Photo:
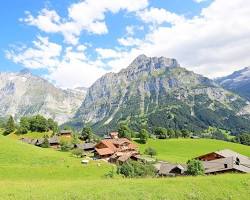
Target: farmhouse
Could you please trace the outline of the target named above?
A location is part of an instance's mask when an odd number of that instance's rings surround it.
[[[112,162],[116,162],[116,161],[120,162],[124,162],[128,160],[129,158],[137,160],[139,156],[139,154],[137,150],[137,146],[131,142],[131,141],[126,138],[117,138],[115,139],[105,139],[100,141],[95,147],[95,154],[98,158],[110,160],[108,161]]]
[[[57,134],[59,136],[63,136],[68,138],[72,137],[72,131],[70,130],[62,130]]]
[[[206,175],[207,174],[221,173],[228,172],[233,172],[250,173],[250,158],[228,149],[212,152],[198,157],[195,159],[201,160],[204,166]]]
[[[93,143],[83,143],[79,144],[76,144],[76,148],[78,148],[85,151],[92,152],[95,150],[95,145],[97,144]]]
[[[184,174],[186,170],[186,166],[178,164],[165,163],[161,163],[159,167],[158,174],[160,176],[173,176],[182,175]]]
[[[48,139],[49,143],[52,148],[58,148],[60,144],[60,140],[58,136],[54,136]]]

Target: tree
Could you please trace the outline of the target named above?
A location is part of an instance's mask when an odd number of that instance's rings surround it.
[[[242,133],[244,134],[240,134],[235,137],[234,140],[235,141],[241,144],[250,146],[250,134],[246,133]]]
[[[157,151],[153,148],[151,147],[147,147],[149,148],[146,148],[144,153],[147,155],[150,155],[152,157],[156,155],[157,155]]]
[[[79,143],[78,135],[77,134],[73,134],[71,141],[71,144],[74,146]]]
[[[181,137],[182,134],[180,130],[176,130],[175,133],[175,138],[177,138]]]
[[[161,127],[158,127],[154,129],[154,134],[160,139],[166,139],[167,137],[167,130],[165,128]]]
[[[149,137],[149,134],[147,130],[146,129],[142,129],[139,133],[139,137],[141,142],[145,144],[146,144],[147,141]]]
[[[85,126],[82,130],[81,135],[83,139],[83,140],[87,141],[91,141],[93,138],[94,134],[92,128],[89,126]]]
[[[174,138],[175,137],[175,133],[174,130],[170,129],[168,131],[167,129],[167,134],[169,138]]]
[[[45,132],[49,130],[48,125],[47,119],[40,115],[37,115],[33,117],[30,120],[30,130],[33,131],[41,132]]]
[[[6,124],[5,128],[4,135],[7,135],[15,131],[15,124],[14,120],[12,116],[10,116]]]
[[[49,118],[47,122],[48,124],[48,129],[52,131],[53,131],[53,133],[59,132],[58,131],[58,123],[53,120],[54,119]]]
[[[17,133],[20,134],[24,134],[28,133],[28,132],[30,129],[30,122],[28,117],[22,117],[20,120],[18,130],[17,128]]]
[[[195,176],[200,175],[204,175],[204,171],[205,172],[203,164],[202,165],[201,161],[194,159],[190,160],[187,163],[187,169],[186,173],[189,175]]]
[[[182,135],[182,137],[186,138],[189,137],[190,137],[191,133],[189,132],[190,131],[185,129],[181,131]]]
[[[120,139],[121,138],[126,138],[131,139],[131,131],[127,124],[125,124],[121,123],[119,126],[118,131]]]

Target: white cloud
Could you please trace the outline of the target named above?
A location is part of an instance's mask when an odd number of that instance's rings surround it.
[[[130,0],[115,0],[117,1],[109,0],[87,0],[72,4],[68,9],[68,14],[67,18],[62,19],[57,13],[57,12],[53,10],[43,9],[36,18],[28,12],[26,18],[20,20],[30,25],[35,26],[41,30],[48,33],[61,33],[64,37],[65,41],[70,44],[77,45],[80,35],[83,30],[93,34],[104,34],[108,33],[108,29],[105,20],[105,13],[109,12],[113,13],[117,13],[121,10],[124,10],[128,12],[135,12],[145,8],[148,4],[148,0],[136,0],[138,1]]]
[[[171,24],[175,24],[180,23],[184,21],[184,17],[182,16],[180,16],[174,13],[172,13],[162,8],[157,8],[151,7],[150,9],[146,9],[142,11],[138,11],[137,15],[141,18],[141,20],[145,22],[146,23],[161,24],[166,22]]]
[[[99,77],[105,73],[105,71],[103,68],[103,63],[99,61],[91,61],[86,57],[85,50],[88,48],[84,45],[79,45],[75,47],[68,46],[63,51],[61,46],[55,43],[49,41],[47,37],[42,37],[38,36],[37,41],[33,41],[33,46],[28,48],[19,48],[12,50],[6,52],[6,57],[11,60],[28,68],[37,69],[42,69],[40,68],[48,69],[48,75],[46,75],[46,78],[54,82],[57,86],[65,88],[72,88],[80,86],[84,86],[88,87]]]
[[[141,44],[142,42],[141,40],[136,38],[131,37],[128,37],[124,38],[119,38],[118,41],[120,45],[129,47],[130,46],[137,46]]]
[[[226,75],[242,67],[250,65],[250,59],[249,55],[250,47],[250,26],[248,26],[250,18],[250,4],[248,0],[239,0],[235,1],[221,0],[216,0],[208,7],[203,9],[200,15],[196,16],[191,19],[186,19],[171,26],[165,26],[161,25],[154,27],[146,36],[144,40],[140,45],[135,47],[130,50],[123,53],[123,57],[119,59],[114,59],[108,63],[117,71],[116,69],[126,67],[138,54],[145,54],[149,56],[163,56],[175,58],[185,67],[198,73],[211,77]],[[157,16],[156,19],[147,21],[156,21],[160,22]]]
[[[42,68],[46,68],[50,69],[58,64],[58,59],[60,55],[62,50],[61,46],[55,43],[49,42],[48,38],[44,37],[38,36],[37,41],[33,41],[33,47],[31,48],[24,48],[26,47],[19,49],[19,48],[7,51],[6,52],[6,57],[11,60],[13,60],[14,63],[21,64],[29,68],[37,69]]]

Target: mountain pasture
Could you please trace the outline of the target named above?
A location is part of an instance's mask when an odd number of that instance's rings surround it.
[[[236,199],[247,200],[250,194],[250,174],[229,174],[213,176],[190,177],[162,178],[126,179],[116,175],[113,179],[104,177],[108,172],[116,168],[112,165],[104,162],[96,161],[92,161],[87,165],[81,165],[81,159],[73,157],[69,152],[62,152],[51,149],[45,149],[26,144],[9,137],[0,136],[0,199],[26,199],[35,199],[39,200],[46,199],[86,199],[90,200],[95,199],[164,199],[178,200],[183,199],[200,199],[207,200],[211,199],[211,193],[215,194],[216,198],[221,200]],[[171,139],[169,140],[149,140],[148,144],[139,146],[142,152],[147,146],[151,146],[157,149],[159,159],[169,160],[175,162],[184,162],[188,159],[198,154],[229,147],[249,156],[249,147],[237,144],[233,144],[220,141],[200,139],[199,140],[183,139]]]

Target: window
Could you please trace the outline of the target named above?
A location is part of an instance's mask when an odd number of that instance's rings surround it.
[[[224,168],[228,168],[228,165],[226,164],[224,164]]]

